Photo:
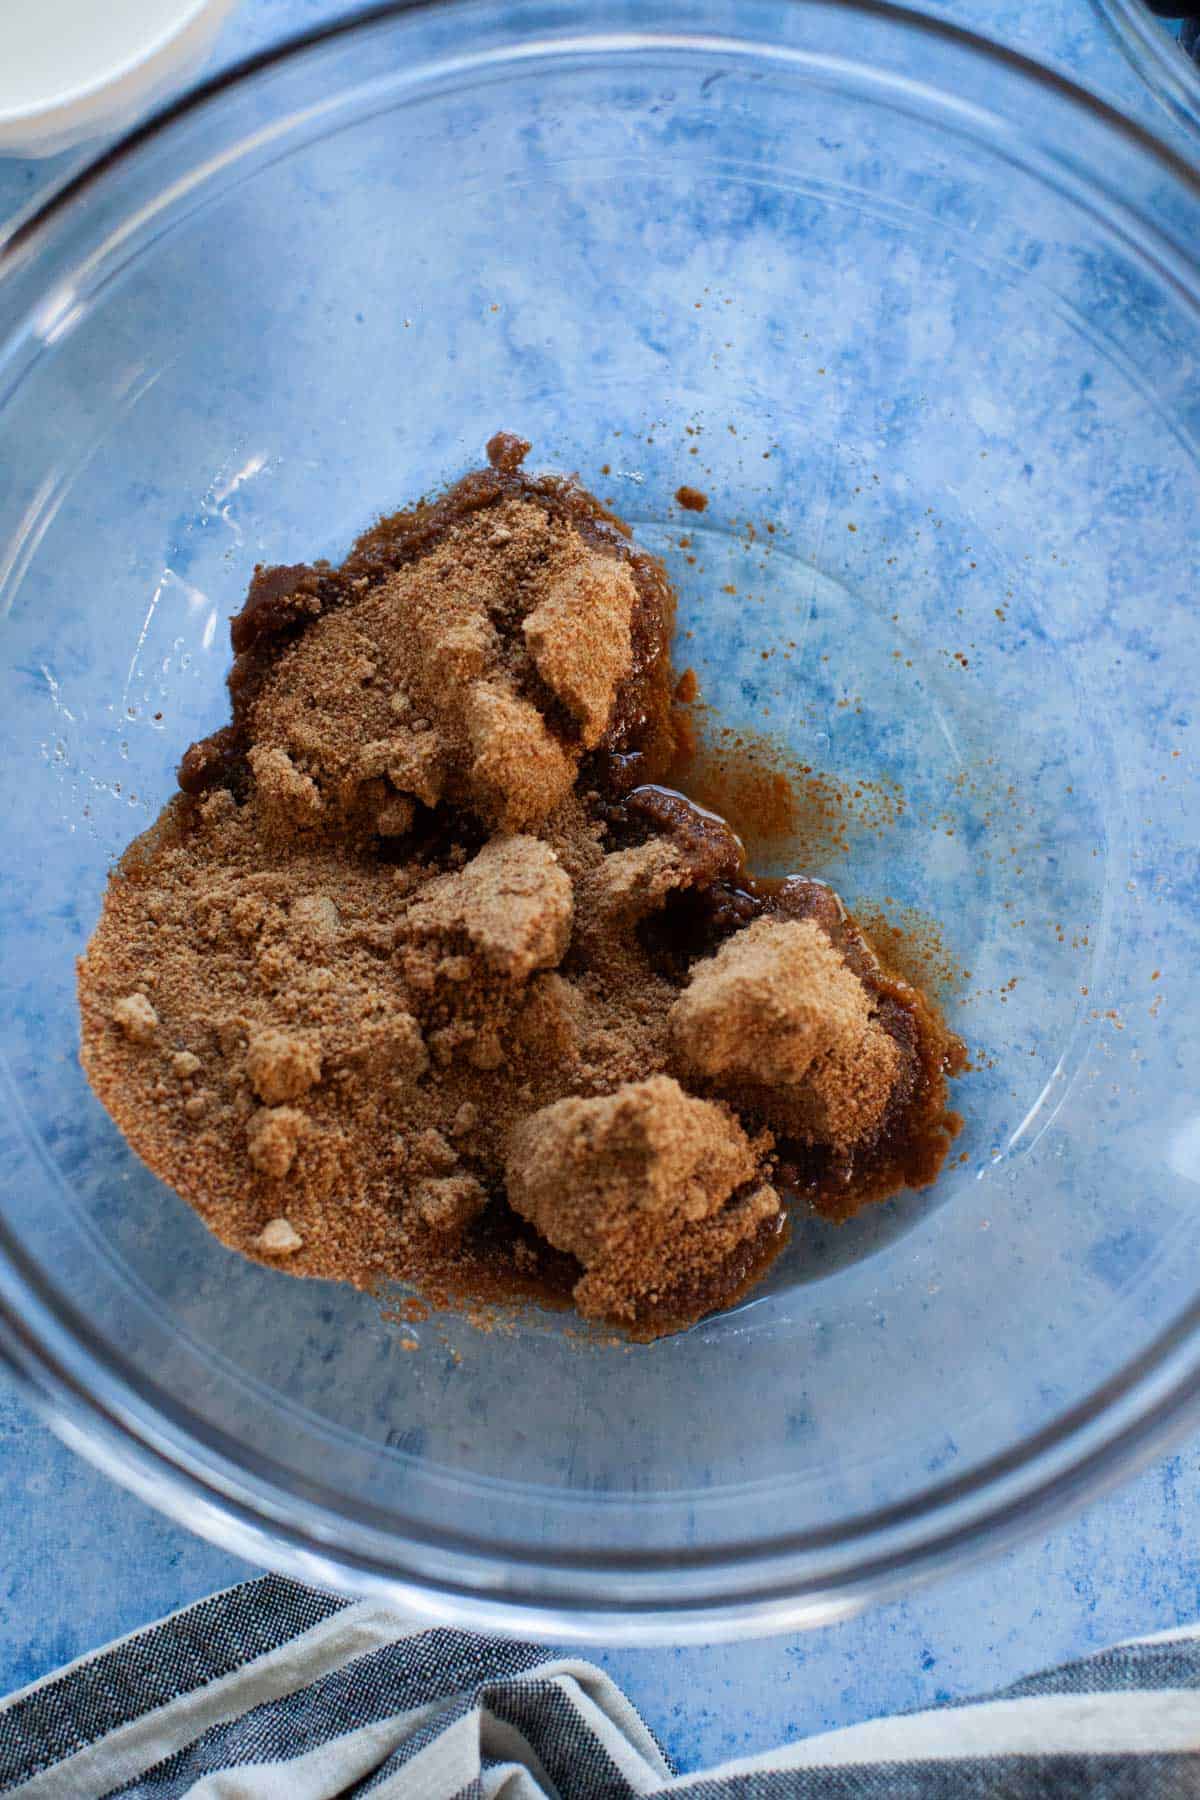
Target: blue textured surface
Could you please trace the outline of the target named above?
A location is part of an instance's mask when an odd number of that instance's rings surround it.
[[[1038,1666],[1134,1633],[1159,1629],[1200,1612],[1197,1558],[1189,1525],[1200,1490],[1200,1460],[1191,1446],[1041,1543],[861,1619],[799,1638],[702,1650],[598,1653],[598,1659],[623,1683],[681,1766],[693,1767],[823,1728],[992,1686]],[[70,1455],[13,1397],[0,1396],[0,1505],[5,1526],[0,1614],[0,1683],[6,1690],[35,1678],[60,1662],[247,1573],[243,1565],[160,1519]],[[1156,126],[1166,128],[1083,1],[1019,6],[960,2],[939,9],[1058,64]],[[263,0],[244,10],[225,32],[217,60],[227,60],[335,13],[326,0]],[[0,213],[18,208],[71,163],[69,158],[42,165],[0,164]]]

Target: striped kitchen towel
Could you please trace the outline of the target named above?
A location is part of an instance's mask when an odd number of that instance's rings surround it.
[[[979,1797],[1135,1800],[1200,1796],[1200,1631],[1183,1631],[1130,1643],[1019,1683],[995,1696],[847,1728],[700,1774],[677,1776],[630,1703],[602,1672],[584,1661],[550,1656],[535,1646],[409,1625],[381,1602],[349,1600],[269,1576],[219,1594],[49,1676],[0,1705],[0,1791],[31,1800],[93,1800],[116,1794],[135,1800],[401,1800],[618,1800],[665,1795],[709,1800],[975,1800]]]

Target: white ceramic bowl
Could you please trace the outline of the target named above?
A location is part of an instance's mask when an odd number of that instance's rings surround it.
[[[5,8],[0,75],[0,154],[48,155],[124,123],[192,71],[208,51],[233,0],[39,0],[36,6]]]

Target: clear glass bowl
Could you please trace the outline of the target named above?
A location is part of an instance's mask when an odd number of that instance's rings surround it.
[[[1143,0],[1094,0],[1097,9],[1108,21],[1130,62],[1174,119],[1192,131],[1200,131],[1200,68],[1181,47],[1174,22],[1155,16]],[[1184,10],[1187,0],[1181,0],[1180,11]]]
[[[200,1532],[309,1579],[383,1591],[428,1614],[560,1638],[679,1639],[820,1622],[1007,1539],[1133,1465],[1196,1409],[1200,1108],[1195,1085],[1200,896],[1196,759],[1200,196],[1191,174],[1146,135],[1059,79],[943,25],[876,5],[618,0],[479,2],[372,14],[255,62],[197,94],[103,159],[15,233],[0,266],[0,597],[4,1000],[0,1291],[6,1352],[67,1440]],[[737,1309],[647,1349],[610,1344],[541,1315],[488,1334],[453,1316],[398,1330],[369,1298],[242,1263],[137,1163],[90,1094],[78,1068],[74,973],[113,858],[167,797],[180,748],[224,716],[227,624],[255,563],[338,554],[373,515],[474,465],[497,426],[533,439],[535,463],[580,469],[667,558],[682,590],[683,655],[729,723],[756,724],[849,784],[849,846],[817,868],[855,900],[933,915],[969,976],[947,1002],[978,1063],[960,1090],[967,1126],[942,1182],[836,1230],[803,1222],[763,1290]],[[711,496],[699,519],[671,499],[685,480]]]

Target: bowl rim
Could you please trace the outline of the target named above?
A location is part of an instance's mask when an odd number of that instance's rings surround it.
[[[1200,68],[1182,52],[1165,27],[1165,21],[1155,18],[1141,0],[1093,0],[1096,8],[1104,18],[1129,63],[1174,121],[1193,132],[1200,131]]]
[[[200,110],[208,101],[322,45],[353,36],[386,22],[423,13],[436,14],[468,10],[474,0],[370,0],[339,17],[284,37],[276,43],[237,59],[212,75],[191,84],[101,150],[0,227],[0,282],[4,279],[11,258],[30,244],[77,198],[182,118]],[[890,0],[838,0],[843,10],[881,19],[996,62],[1090,114],[1168,167],[1200,196],[1200,169],[1163,139],[1099,95],[1016,48],[953,22]],[[1133,18],[1136,0],[1094,0],[1109,20]],[[779,0],[787,11],[802,11],[809,4],[828,5],[829,0]],[[648,24],[644,29],[648,39],[656,35]]]
[[[1172,1320],[1139,1355],[1032,1436],[953,1478],[821,1532],[788,1533],[708,1550],[558,1551],[551,1555],[421,1525],[402,1537],[394,1527],[387,1541],[404,1555],[383,1558],[368,1532],[351,1541],[355,1521],[342,1509],[288,1493],[243,1443],[230,1454],[210,1427],[197,1434],[186,1409],[158,1397],[152,1379],[90,1334],[0,1219],[0,1353],[63,1440],[190,1528],[262,1562],[284,1562],[300,1577],[387,1594],[413,1611],[502,1630],[627,1643],[702,1641],[824,1623],[966,1560],[1005,1547],[1139,1466],[1200,1416],[1200,1296]],[[477,0],[382,0],[242,58],[159,109],[0,230],[0,289],[62,215],[150,144],[220,96],[315,50],[411,16],[468,12]],[[1147,156],[1200,202],[1200,171],[1155,133],[1053,69],[964,27],[884,0],[840,0],[839,10],[888,22],[903,33],[944,43],[1050,93]],[[652,1583],[661,1572],[690,1570],[733,1578],[753,1564],[760,1577],[753,1585],[666,1596]],[[816,1549],[845,1552],[841,1561],[815,1571],[782,1568]],[[572,1590],[550,1594],[529,1576],[547,1571],[580,1577]],[[644,1599],[628,1591],[606,1602],[601,1583],[616,1575],[645,1585]],[[635,34],[647,48],[671,34],[671,21],[650,19]],[[82,1382],[70,1351],[83,1352],[104,1382]],[[423,1569],[423,1551],[458,1565],[458,1577]],[[777,0],[783,11],[830,10],[829,0]],[[504,1579],[485,1593],[469,1576],[483,1564]],[[505,24],[520,32],[521,0]],[[769,52],[770,43],[747,36],[748,49]]]

